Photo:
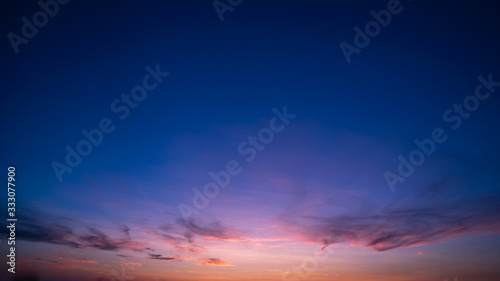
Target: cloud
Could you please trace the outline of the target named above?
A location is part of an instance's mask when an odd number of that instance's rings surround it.
[[[384,251],[402,247],[416,246],[451,240],[462,236],[480,233],[500,233],[500,194],[489,193],[488,195],[465,191],[461,194],[455,193],[438,193],[439,189],[449,190],[449,185],[454,185],[458,182],[450,181],[441,182],[427,186],[420,194],[428,194],[431,190],[434,194],[432,200],[428,198],[415,197],[413,201],[389,205],[388,207],[378,211],[374,208],[357,211],[352,211],[347,215],[340,215],[328,217],[312,216],[299,216],[295,213],[291,214],[286,214],[281,217],[290,232],[300,233],[302,239],[312,242],[317,242],[319,237],[324,246],[340,243],[347,243],[369,247],[378,251]]]
[[[76,240],[80,243],[80,247],[88,247],[100,250],[105,250],[110,251],[124,249],[138,251],[142,251],[149,250],[149,248],[145,247],[134,241],[130,238],[114,239],[111,238],[103,232],[96,228],[88,227],[89,234],[83,235],[78,236]]]
[[[35,242],[45,242],[54,244],[67,245],[74,248],[78,248],[81,244],[73,239],[77,237],[70,228],[59,223],[45,223],[37,214],[38,212],[33,211],[28,209],[28,210],[22,212],[18,215],[19,219],[23,221],[23,224],[19,224],[16,228],[16,237],[17,239]],[[2,234],[6,234],[4,226],[2,229]]]
[[[98,261],[84,258],[79,258],[63,257],[59,257],[59,259],[75,262],[80,263],[89,263],[96,264],[97,262]]]
[[[120,265],[125,267],[129,267],[133,269],[136,267],[134,266],[138,266],[142,267],[143,265],[143,263],[139,262],[119,262]]]
[[[56,269],[72,269],[81,268],[81,266],[80,265],[64,263],[62,262],[50,260],[49,262],[48,260],[48,265],[46,265],[46,267]]]
[[[195,245],[183,246],[177,245],[176,244],[175,249],[179,251],[188,253],[199,254],[205,252],[206,252],[206,248],[200,245]]]
[[[187,231],[184,235],[188,235],[190,238],[193,233],[202,237],[213,238],[223,238],[221,239],[236,238],[239,233],[235,230],[228,227],[223,226],[218,222],[212,222],[203,226],[199,223],[195,222],[193,218],[189,218],[188,220],[179,219],[177,222],[180,226],[184,227]]]
[[[177,251],[187,253],[194,253],[196,254],[205,252],[206,250],[203,246],[195,244],[194,243],[192,234],[188,232],[183,233],[183,229],[170,224],[164,224],[157,228],[161,231],[155,229],[151,230],[150,234],[154,235],[171,246],[171,247]]]
[[[19,219],[24,222],[16,227],[16,239],[34,242],[43,242],[60,245],[66,245],[73,248],[91,248],[106,251],[114,251],[123,249],[137,251],[146,251],[151,249],[132,239],[128,233],[128,227],[122,224],[118,224],[121,231],[128,237],[115,239],[110,237],[102,231],[94,227],[90,227],[80,223],[79,227],[87,230],[82,234],[78,234],[69,226],[64,224],[74,224],[75,220],[68,219],[41,212],[43,211],[27,208],[23,208],[22,212],[19,212]],[[7,235],[7,228],[3,227],[0,231],[3,235]]]
[[[223,261],[218,258],[205,258],[201,260],[196,260],[197,263],[201,265],[222,266],[234,266],[233,264],[229,263]]]
[[[130,237],[130,228],[126,225],[117,221],[113,221],[114,224],[117,225],[117,226],[120,230],[126,237]]]
[[[291,239],[287,238],[272,237],[268,238],[259,238],[243,237],[229,238],[225,238],[209,237],[208,240],[224,241],[231,242],[273,242],[284,241],[288,241]]]
[[[151,230],[151,233],[157,236],[165,242],[172,246],[176,250],[180,252],[199,254],[205,252],[206,248],[194,242],[196,237],[200,237],[204,239],[213,240],[247,241],[245,239],[239,237],[240,233],[234,229],[224,226],[219,222],[202,223],[191,218],[188,220],[178,219],[175,225],[166,223],[161,225],[158,229]]]
[[[215,241],[226,242],[242,242],[255,243],[259,244],[263,242],[268,242],[285,241],[289,239],[275,237],[263,238],[253,238],[241,235],[242,233],[233,228],[224,225],[218,221],[212,222],[205,222],[198,218],[196,220],[191,218],[187,220],[178,219],[175,224],[164,223],[160,227],[150,230],[150,234],[154,235],[161,239],[172,247],[173,250],[184,253],[199,254],[207,251],[206,248],[196,243],[196,241],[201,242]]]
[[[173,256],[165,257],[159,254],[149,254],[149,259],[162,260],[178,260],[182,258],[179,256]]]
[[[41,262],[41,259],[37,258],[23,258],[24,263],[25,262],[32,263],[37,263]]]

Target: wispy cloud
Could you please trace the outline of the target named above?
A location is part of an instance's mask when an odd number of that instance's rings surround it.
[[[233,264],[226,262],[223,261],[218,258],[203,258],[205,259],[197,260],[196,260],[198,264],[203,265],[220,266],[234,266]]]
[[[16,228],[17,239],[35,242],[43,242],[52,244],[65,245],[75,248],[91,248],[106,251],[126,250],[141,251],[152,250],[141,243],[132,239],[128,233],[128,227],[122,224],[119,224],[120,231],[126,234],[126,238],[113,238],[97,228],[88,226],[82,223],[79,226],[84,229],[80,235],[74,229],[68,226],[69,220],[33,209],[23,209],[18,218],[24,222]],[[6,234],[6,228],[2,228],[2,234]]]
[[[57,261],[50,260],[46,266],[49,268],[58,269],[72,269],[81,268],[81,266],[76,264],[70,264]]]
[[[209,238],[221,238],[225,239],[232,238],[237,238],[240,233],[237,231],[228,227],[224,226],[219,222],[213,222],[203,225],[191,218],[187,220],[180,219],[177,221],[179,225],[185,228],[188,234],[188,235],[193,234],[200,235],[198,236]]]
[[[59,257],[59,259],[75,262],[80,263],[89,263],[96,264],[97,262],[98,261],[84,258],[79,258],[63,257]]]
[[[163,241],[169,245],[175,250],[179,252],[188,253],[192,253],[196,254],[198,253],[202,253],[206,251],[205,247],[195,244],[193,240],[193,236],[191,232],[186,232],[183,228],[169,224],[162,224],[158,229],[154,229],[149,232],[149,234],[155,236]]]
[[[325,246],[338,243],[348,243],[372,248],[378,251],[384,251],[396,248],[429,244],[454,239],[461,236],[477,233],[500,233],[500,194],[491,194],[487,196],[463,194],[454,198],[441,198],[436,195],[435,200],[417,200],[398,205],[394,204],[379,211],[365,209],[358,211],[353,211],[351,215],[341,215],[329,217],[311,216],[296,216],[296,214],[286,214],[281,217],[292,232],[300,233],[302,238],[311,242],[318,241],[319,236]],[[436,190],[436,184],[423,188]],[[439,184],[446,185],[453,184],[452,180]],[[421,195],[429,192],[422,191]]]
[[[178,260],[182,258],[179,256],[170,256],[166,257],[160,254],[149,254],[149,259],[160,260]]]
[[[198,254],[205,252],[207,249],[203,246],[199,244],[200,241],[210,240],[227,241],[246,241],[249,239],[239,237],[240,233],[234,229],[223,225],[219,222],[210,222],[206,223],[192,219],[186,221],[181,219],[177,219],[175,224],[164,223],[156,229],[151,230],[151,234],[156,236],[171,246],[175,250],[180,252]],[[194,241],[198,239],[198,244]]]
[[[24,258],[22,259],[24,262],[33,263],[37,263],[41,262],[41,259],[37,258]]]

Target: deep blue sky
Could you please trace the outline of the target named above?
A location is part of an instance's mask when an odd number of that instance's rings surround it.
[[[268,124],[274,109],[285,107],[298,118],[261,153],[263,160],[247,173],[240,184],[252,191],[251,183],[283,183],[282,179],[307,178],[308,194],[317,189],[325,194],[337,189],[346,196],[354,196],[377,210],[390,210],[402,202],[413,202],[412,208],[426,208],[440,204],[448,211],[459,203],[480,205],[482,198],[497,198],[499,194],[499,87],[455,132],[443,120],[443,112],[473,93],[480,75],[500,81],[500,56],[499,7],[497,1],[400,1],[403,8],[369,45],[347,63],[339,47],[342,41],[353,44],[354,26],[364,27],[372,18],[369,11],[386,9],[387,1],[244,1],[220,21],[211,1],[138,1],[104,2],[72,1],[62,6],[55,17],[15,53],[6,35],[10,32],[21,34],[22,16],[30,18],[40,8],[35,1],[7,1],[1,3],[1,84],[0,127],[2,131],[2,169],[15,164],[18,174],[17,205],[54,213],[68,210],[68,216],[92,220],[92,211],[112,212],[99,206],[104,201],[128,202],[140,194],[142,200],[162,204],[175,211],[178,204],[191,200],[191,186],[207,183],[207,172],[222,168],[228,160],[240,157],[236,149],[239,143]],[[391,192],[383,176],[384,171],[397,169],[399,153],[406,157],[415,148],[414,139],[428,138],[437,126],[444,129],[449,137],[410,179]],[[74,147],[83,137],[81,130],[97,128],[101,118],[111,118],[116,127],[93,152],[59,182],[51,166],[52,161],[64,162],[66,144]],[[110,109],[111,102],[141,83],[148,65],[154,68],[157,64],[170,75],[122,121]],[[489,217],[461,235],[498,231],[499,215],[493,204],[491,209],[470,211],[476,215],[484,213]],[[287,220],[276,210],[263,217],[284,219],[283,225],[303,225],[308,223]],[[108,213],[110,220],[133,224],[118,214]],[[229,194],[237,198],[245,195],[236,189]],[[223,223],[227,217],[218,218],[215,210],[212,218]],[[277,204],[287,210],[290,202],[286,201]],[[280,162],[294,167],[279,170]],[[348,207],[346,213],[364,213]],[[456,208],[468,217],[470,210]],[[463,203],[476,196],[479,201]],[[321,211],[315,210],[317,216],[327,216]],[[292,200],[298,196],[291,187]],[[143,208],[137,206],[136,213],[142,214]],[[499,245],[497,237],[490,245]],[[478,269],[471,276],[484,273]]]

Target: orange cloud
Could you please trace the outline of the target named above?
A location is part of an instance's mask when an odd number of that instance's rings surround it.
[[[202,260],[196,260],[198,264],[203,265],[221,266],[234,266],[233,264],[222,261],[220,259],[216,258],[206,258]]]
[[[119,264],[126,267],[129,266],[131,267],[138,266],[142,267],[144,265],[140,262],[119,262]]]

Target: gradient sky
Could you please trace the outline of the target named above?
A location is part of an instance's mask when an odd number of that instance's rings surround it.
[[[16,54],[8,39],[9,31],[21,35],[22,17],[30,18],[41,9],[36,1],[2,1],[1,81],[0,126],[3,130],[1,162],[6,182],[7,166],[16,166],[16,252],[18,277],[33,275],[44,281],[125,280],[234,280],[443,281],[500,281],[500,110],[500,87],[482,87],[483,94],[491,92],[466,119],[453,111],[448,121],[442,116],[475,92],[480,77],[500,82],[499,5],[494,1],[401,1],[402,12],[393,15],[389,24],[347,63],[339,45],[343,42],[353,45],[356,25],[363,29],[373,18],[369,11],[387,9],[387,1],[243,1],[220,19],[211,1],[149,1],[93,2],[73,0],[63,6]],[[417,147],[413,140],[429,139],[437,127],[447,136],[414,172],[391,190],[383,174],[387,171],[398,174],[399,155],[406,159]],[[67,145],[74,149],[85,137],[81,130],[96,130],[104,117],[110,119],[115,130],[103,134],[102,142],[59,180],[53,168],[54,161],[66,165]],[[236,161],[241,171],[195,215],[183,216],[178,206],[192,206],[196,193],[213,180],[208,173],[224,170],[229,161]],[[137,86],[143,84],[143,78],[156,68],[170,75],[149,82],[161,82],[125,116],[111,105]],[[237,148],[250,148],[249,139],[271,124],[284,127],[250,159]],[[2,192],[1,280],[14,280],[6,265],[8,250],[6,242],[7,192]],[[284,123],[275,113],[285,111],[295,116]]]

